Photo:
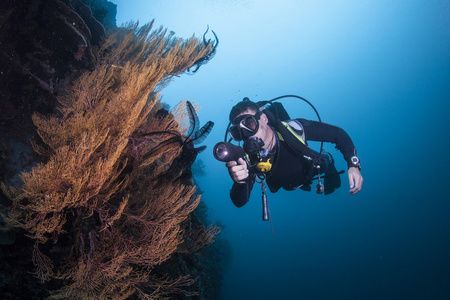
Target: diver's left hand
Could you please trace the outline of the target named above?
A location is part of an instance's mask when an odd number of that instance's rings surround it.
[[[350,187],[350,194],[355,194],[361,190],[363,182],[363,178],[359,168],[355,167],[350,167],[348,170],[348,176]]]

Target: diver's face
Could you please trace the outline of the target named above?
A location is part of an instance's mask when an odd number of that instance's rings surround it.
[[[263,113],[261,113],[258,122],[259,124],[257,132],[253,135],[252,136],[252,137],[261,138],[263,141],[265,145],[267,145],[271,138],[270,133],[272,132],[269,126],[268,125],[268,120],[267,116]],[[256,111],[250,110],[246,110],[238,115],[235,119],[236,120],[241,116],[247,115],[251,115],[255,116],[256,115]]]

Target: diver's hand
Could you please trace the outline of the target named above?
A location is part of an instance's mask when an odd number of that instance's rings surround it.
[[[247,167],[247,163],[241,158],[239,158],[237,162],[235,161],[231,161],[226,163],[230,176],[234,182],[239,183],[243,183],[243,182],[249,175],[249,171]]]
[[[350,167],[348,170],[348,176],[350,187],[350,194],[355,194],[361,190],[363,182],[363,178],[359,169],[360,168],[354,167]]]

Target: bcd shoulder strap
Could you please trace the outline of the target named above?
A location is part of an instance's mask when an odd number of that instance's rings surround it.
[[[295,120],[290,120],[286,122],[282,121],[281,122],[281,123],[291,134],[295,136],[297,140],[298,140],[305,145],[307,145],[305,134],[303,128],[303,126],[299,121]],[[278,136],[280,140],[284,140],[280,133],[277,131]]]
[[[304,132],[301,135],[294,130],[289,124],[289,122],[284,122],[278,119],[276,128],[277,134],[280,140],[285,141],[290,148],[296,153],[304,159],[314,165],[321,165],[324,159],[320,154],[309,147],[306,144]]]

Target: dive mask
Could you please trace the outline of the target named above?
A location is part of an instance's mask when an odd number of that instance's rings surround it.
[[[258,120],[260,119],[260,112],[257,112],[256,115],[248,114],[242,115],[236,118],[233,122],[234,125],[231,126],[229,130],[229,134],[233,139],[237,141],[241,141],[247,139],[252,136],[256,134],[259,128],[259,124]]]

